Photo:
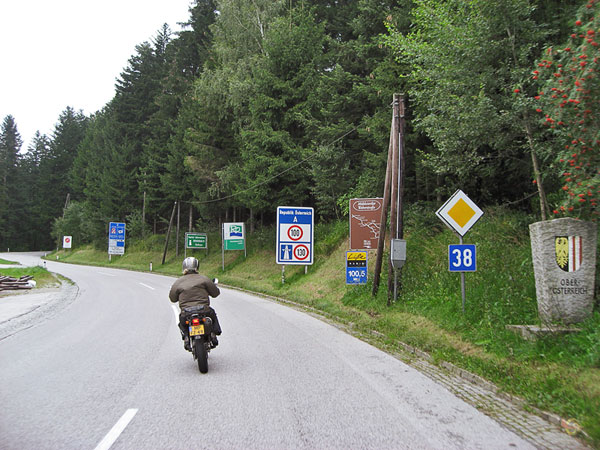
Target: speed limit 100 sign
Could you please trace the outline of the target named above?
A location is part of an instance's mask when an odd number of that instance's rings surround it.
[[[277,264],[294,264],[309,265],[313,264],[314,208],[292,207],[286,207],[280,206],[277,210],[277,246],[276,250],[277,256]]]

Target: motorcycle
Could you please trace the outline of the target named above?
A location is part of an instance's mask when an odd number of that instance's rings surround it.
[[[190,307],[183,310],[186,315],[185,323],[188,327],[188,331],[190,350],[198,364],[199,371],[202,373],[208,373],[208,355],[215,346],[212,339],[213,325],[212,320],[208,315],[209,307],[203,305]]]

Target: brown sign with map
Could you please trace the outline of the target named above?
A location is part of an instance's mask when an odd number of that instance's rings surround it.
[[[380,231],[381,210],[383,202],[383,198],[361,198],[359,199],[351,199],[349,212],[350,220],[350,249],[354,250],[377,249]]]

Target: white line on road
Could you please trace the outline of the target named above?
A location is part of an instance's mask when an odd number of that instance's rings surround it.
[[[95,448],[95,450],[108,450],[118,438],[138,411],[138,409],[128,409],[99,444]]]
[[[149,289],[154,290],[156,289],[152,287],[143,283],[139,282],[139,284]]]
[[[117,275],[113,274],[112,274],[104,272],[97,272],[100,274],[108,276],[114,277]]]
[[[174,304],[171,305],[175,316],[175,321],[177,325],[179,322],[179,311],[178,307]]]

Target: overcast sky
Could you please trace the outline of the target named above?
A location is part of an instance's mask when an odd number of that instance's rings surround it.
[[[51,136],[60,113],[70,106],[88,115],[101,109],[114,95],[115,82],[135,51],[135,46],[153,38],[164,23],[168,23],[172,31],[181,30],[177,23],[188,21],[190,0],[0,0],[0,41],[2,48],[0,55],[0,124],[8,114],[14,117],[23,141],[22,152],[28,148],[36,131]]]

